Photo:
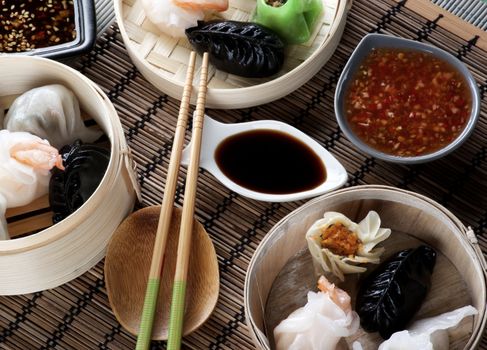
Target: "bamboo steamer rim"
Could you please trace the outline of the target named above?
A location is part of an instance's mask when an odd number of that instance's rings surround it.
[[[53,68],[58,71],[60,75],[67,75],[70,79],[77,80],[76,83],[81,83],[86,88],[90,90],[92,94],[99,97],[102,106],[108,119],[107,125],[110,129],[105,131],[110,140],[110,159],[104,176],[94,194],[75,212],[59,223],[51,226],[35,234],[24,237],[8,240],[0,240],[0,255],[13,254],[35,249],[42,247],[65,236],[80,224],[80,219],[88,217],[92,215],[96,212],[97,208],[96,202],[108,195],[110,191],[111,186],[118,176],[123,176],[128,177],[134,189],[138,188],[135,178],[131,173],[132,167],[128,164],[132,164],[130,153],[126,144],[121,123],[113,106],[107,97],[100,88],[79,72],[70,67],[55,61],[35,56],[0,56],[0,64],[7,64],[14,66],[19,62],[35,65],[41,72],[45,67]],[[123,168],[130,168],[129,174],[122,172]]]
[[[251,86],[225,89],[208,87],[208,96],[207,107],[212,108],[244,108],[274,101],[292,92],[304,84],[316,74],[327,61],[326,55],[331,55],[335,51],[344,28],[348,11],[352,7],[353,0],[338,0],[336,13],[328,35],[319,47],[305,60],[296,67],[283,75],[269,81]],[[142,74],[157,88],[174,98],[179,99],[182,94],[184,82],[173,78],[161,76],[153,66],[149,63],[134,49],[126,30],[122,10],[122,0],[114,0],[115,16],[123,41],[131,59]],[[269,98],[260,100],[256,103],[252,101],[241,101],[221,102],[232,97],[269,95],[270,92],[273,96]],[[295,81],[299,81],[296,87],[291,84]],[[213,96],[219,96],[217,104]],[[165,85],[161,89],[158,84]],[[289,86],[293,86],[290,90]]]
[[[410,191],[389,186],[381,185],[362,185],[338,190],[323,195],[307,202],[284,217],[268,231],[273,232],[292,216],[301,211],[304,210],[325,199],[345,194],[356,193],[385,192],[401,193],[413,199],[419,200],[427,204],[441,214],[445,216],[461,234],[458,236],[468,257],[472,259],[479,273],[484,278],[480,281],[482,286],[481,295],[482,300],[487,300],[486,288],[487,274],[487,264],[474,233],[471,228],[468,228],[450,211],[437,202],[423,195]],[[249,287],[252,278],[250,272],[254,270],[259,253],[265,248],[267,243],[273,239],[273,235],[268,233],[260,243],[256,249],[249,264],[246,275],[244,285],[244,301],[246,322],[250,330],[251,336],[257,346],[262,349],[269,349],[267,337],[262,332],[256,324],[252,315],[249,310],[250,300],[250,294]],[[481,340],[487,321],[487,308],[484,302],[483,310],[479,310],[477,317],[481,320],[474,329],[464,349],[471,349],[476,348]],[[266,304],[266,300],[261,300],[262,307]]]

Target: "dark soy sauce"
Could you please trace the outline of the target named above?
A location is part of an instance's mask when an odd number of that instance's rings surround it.
[[[222,172],[234,182],[243,187],[257,192],[273,194],[286,194],[310,190],[322,184],[326,179],[326,172],[323,162],[311,148],[293,136],[279,131],[261,129],[240,133],[224,139],[218,146],[215,152],[216,163]]]

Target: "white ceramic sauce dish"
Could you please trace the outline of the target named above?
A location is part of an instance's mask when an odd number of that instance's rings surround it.
[[[230,124],[221,123],[205,115],[200,160],[200,166],[208,171],[212,174],[224,185],[229,189],[243,196],[256,200],[272,202],[282,202],[299,200],[314,197],[336,189],[344,185],[348,177],[346,170],[338,161],[335,157],[316,141],[301,131],[285,123],[272,120],[266,120],[250,122]],[[242,133],[256,130],[272,130],[284,133],[297,139],[309,147],[321,160],[326,170],[326,180],[316,187],[309,190],[298,192],[282,194],[278,194],[264,193],[252,190],[242,186],[233,181],[222,172],[216,161],[215,152],[220,144],[226,139],[232,136]],[[183,150],[182,160],[182,164],[187,165],[189,161],[190,147],[191,143]]]

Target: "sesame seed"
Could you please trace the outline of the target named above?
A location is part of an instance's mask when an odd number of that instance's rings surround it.
[[[0,0],[2,7],[0,13],[0,52],[20,52],[37,48],[55,45],[71,41],[76,37],[76,32],[74,23],[74,9],[73,0]]]

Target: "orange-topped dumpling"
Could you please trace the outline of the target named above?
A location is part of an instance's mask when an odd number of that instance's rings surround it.
[[[389,237],[392,230],[380,227],[381,221],[378,214],[374,211],[370,211],[366,217],[358,224],[352,221],[341,213],[333,212],[326,212],[323,218],[315,222],[305,235],[308,242],[308,247],[313,258],[315,265],[320,267],[321,272],[330,272],[341,280],[345,279],[343,274],[360,273],[366,270],[361,264],[370,263],[379,263],[379,258],[383,251],[383,248],[375,248],[376,245]]]

